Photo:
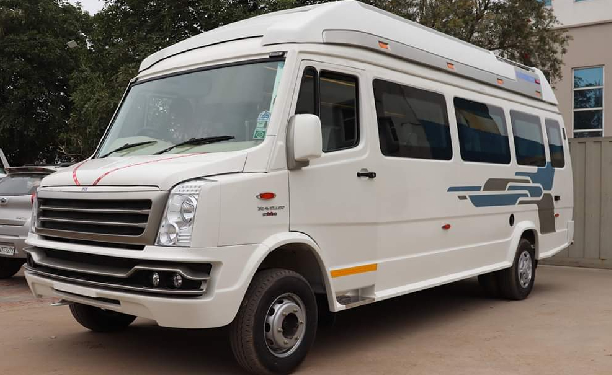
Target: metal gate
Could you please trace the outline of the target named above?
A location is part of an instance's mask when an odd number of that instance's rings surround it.
[[[574,244],[554,257],[543,262],[545,264],[606,268],[612,268],[612,136],[602,138],[578,138],[570,139],[570,144],[574,181],[574,215],[575,227]]]

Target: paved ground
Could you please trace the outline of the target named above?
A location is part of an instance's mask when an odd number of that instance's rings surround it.
[[[341,313],[335,326],[320,330],[313,350],[297,373],[302,374],[385,374],[520,375],[524,374],[543,375],[612,375],[612,271],[543,266],[539,268],[534,292],[527,301],[513,302],[485,299],[474,279]],[[50,307],[48,301],[38,301],[31,298],[22,276],[9,281],[0,281],[0,374],[12,375],[143,374],[242,374],[234,362],[224,330],[180,330],[160,328],[149,321],[139,320],[128,331],[118,334],[93,334],[85,331],[72,320],[67,307]]]

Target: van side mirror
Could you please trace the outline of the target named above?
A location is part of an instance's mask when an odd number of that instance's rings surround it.
[[[321,123],[318,116],[309,114],[299,114],[293,116],[289,122],[287,137],[287,145],[288,167],[290,170],[297,169],[308,165],[310,160],[316,159],[322,155],[322,142]]]

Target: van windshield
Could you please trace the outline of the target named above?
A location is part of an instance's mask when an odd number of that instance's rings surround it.
[[[169,76],[137,83],[130,89],[120,108],[114,121],[96,157],[115,157],[141,155],[236,151],[256,146],[264,140],[285,63],[277,60],[220,67]]]

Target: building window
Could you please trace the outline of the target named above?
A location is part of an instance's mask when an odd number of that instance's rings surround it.
[[[603,90],[604,85],[603,78],[604,76],[603,67],[593,67],[589,68],[577,68],[573,70],[573,125],[574,137],[578,138],[585,137],[601,137],[603,134]]]
[[[452,156],[452,147],[447,109],[444,95],[412,87],[381,80],[375,80],[373,84],[381,152],[386,156],[408,158],[444,160],[450,160]]]

